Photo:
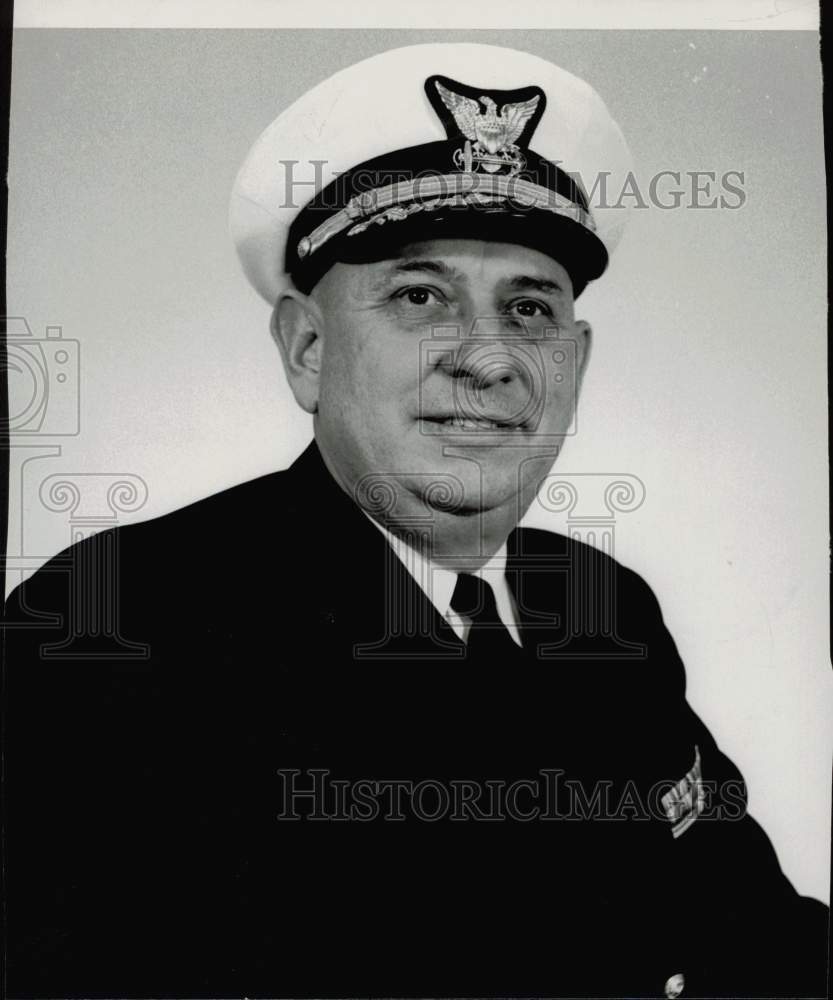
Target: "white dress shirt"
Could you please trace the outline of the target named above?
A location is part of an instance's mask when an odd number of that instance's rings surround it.
[[[448,623],[460,639],[466,642],[472,619],[455,611],[450,605],[459,574],[432,561],[366,514],[371,521],[385,536],[394,552],[439,613]],[[515,643],[522,646],[519,628],[517,607],[505,575],[507,555],[507,546],[505,542],[498,551],[480,568],[471,570],[471,575],[478,577],[491,586],[494,594],[498,615]]]

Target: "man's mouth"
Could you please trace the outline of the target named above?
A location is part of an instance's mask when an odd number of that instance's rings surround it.
[[[509,421],[492,418],[461,416],[451,416],[421,417],[422,421],[441,428],[446,428],[450,430],[471,431],[516,431],[522,429],[523,424],[516,421]]]

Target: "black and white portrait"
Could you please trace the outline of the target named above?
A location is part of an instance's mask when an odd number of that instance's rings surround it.
[[[825,186],[817,10],[755,2],[658,12],[647,4],[498,8],[308,11],[295,4],[105,11],[33,1],[15,5],[9,134],[6,335],[8,384],[9,506],[3,633],[7,995],[14,997],[817,997],[828,991],[830,735]]]

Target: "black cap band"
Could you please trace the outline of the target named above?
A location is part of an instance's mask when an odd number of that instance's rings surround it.
[[[601,274],[608,260],[605,248],[593,231],[594,226],[584,191],[564,170],[530,150],[524,150],[522,166],[511,175],[480,170],[452,170],[455,162],[465,159],[467,144],[451,139],[399,150],[360,164],[328,184],[299,212],[290,228],[286,250],[285,268],[299,288],[310,289],[334,260],[378,259],[393,252],[396,246],[420,238],[450,237],[477,234],[471,238],[501,239],[497,233],[511,234],[511,241],[532,246],[557,258],[581,285]],[[513,220],[508,226],[496,220]]]

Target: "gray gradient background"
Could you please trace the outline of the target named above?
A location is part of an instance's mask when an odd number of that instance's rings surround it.
[[[744,170],[749,201],[741,210],[636,210],[607,276],[579,300],[579,314],[593,322],[596,340],[579,410],[579,431],[558,462],[561,472],[628,472],[645,482],[646,502],[617,523],[616,555],[653,584],[687,667],[690,700],[748,779],[751,810],[772,837],[786,872],[800,891],[828,898],[831,722],[828,637],[826,399],[825,197],[818,42],[814,33],[765,32],[107,31],[17,30],[13,51],[8,288],[9,315],[25,316],[38,337],[52,324],[81,343],[81,433],[42,441],[62,448],[21,468],[22,448],[14,454],[10,520],[11,553],[30,569],[69,542],[68,515],[47,511],[37,496],[41,480],[55,473],[132,473],[145,479],[150,498],[131,518],[140,520],[289,463],[311,436],[310,422],[294,405],[267,330],[269,309],[245,283],[226,233],[227,198],[235,174],[252,141],[282,108],[323,77],[379,50],[419,41],[462,39],[510,45],[547,57],[591,82],[605,99],[631,145],[643,187],[657,170]],[[529,520],[558,530],[563,522],[539,509]],[[12,414],[24,390],[12,376]]]

